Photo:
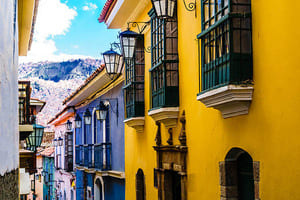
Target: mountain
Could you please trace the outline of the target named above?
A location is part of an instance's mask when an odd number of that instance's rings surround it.
[[[39,124],[46,126],[48,121],[52,118],[63,108],[62,101],[67,97],[81,85],[87,77],[89,77],[97,68],[101,66],[101,60],[93,59],[76,59],[60,62],[47,62],[49,61],[34,63],[19,64],[19,80],[27,80],[31,81],[32,92],[31,95],[33,98],[37,98],[41,100],[46,101],[46,105],[42,111],[38,114],[37,119]]]

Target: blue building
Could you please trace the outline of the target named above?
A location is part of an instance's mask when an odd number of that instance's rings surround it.
[[[51,200],[56,199],[55,186],[56,182],[55,181],[54,173],[55,173],[54,154],[54,148],[52,147],[50,147],[46,149],[40,154],[43,156],[43,171],[41,172],[43,177],[43,200]]]
[[[97,199],[121,200],[125,199],[125,175],[124,170],[125,166],[124,151],[124,102],[122,90],[123,82],[123,75],[110,80],[102,66],[94,72],[75,92],[63,102],[66,106],[75,108],[76,112],[75,123],[75,153],[76,175],[76,200],[86,199],[88,200]]]

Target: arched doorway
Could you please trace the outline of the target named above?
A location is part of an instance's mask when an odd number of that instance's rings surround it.
[[[94,184],[94,200],[104,200],[103,184],[103,181],[99,179],[101,178],[96,178],[96,180]]]
[[[242,149],[238,148],[232,148],[227,154],[224,162],[220,162],[221,197],[226,198],[235,198],[239,200],[254,200],[258,196],[259,166],[259,162],[253,162],[252,158],[249,153],[248,153]],[[255,184],[257,184],[257,192],[256,189]]]
[[[136,176],[136,200],[144,200],[145,198],[145,179],[144,174],[142,169],[138,169]]]

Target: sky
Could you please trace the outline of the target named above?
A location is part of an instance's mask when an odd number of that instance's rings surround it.
[[[110,48],[110,43],[119,41],[117,37],[119,30],[108,29],[104,23],[99,23],[97,20],[106,1],[107,0],[40,0],[32,45],[31,49],[26,57],[20,57],[19,63],[46,61],[61,61],[76,58],[84,58],[88,57],[95,58],[102,58],[101,54]]]

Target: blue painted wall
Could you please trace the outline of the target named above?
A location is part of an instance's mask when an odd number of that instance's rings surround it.
[[[79,200],[84,199],[84,171],[78,170],[77,169],[75,175],[76,173],[76,199]]]
[[[46,175],[48,177],[44,177],[43,188],[43,199],[46,200],[46,199],[48,200],[52,199],[55,195],[55,191],[54,182],[50,182],[54,180],[55,180],[54,173],[55,172],[54,159],[53,157],[43,157],[43,170],[47,172]],[[45,179],[49,180],[48,181],[48,184],[45,183]],[[50,177],[49,176],[47,175],[52,174],[52,176]],[[49,179],[50,178],[51,178],[51,180]],[[52,188],[51,190],[49,189]]]
[[[76,110],[76,114],[79,114],[83,120],[83,114],[86,110],[88,108],[92,114],[94,108],[98,106],[101,100],[112,99],[117,98],[118,103],[114,100],[110,100],[110,106],[106,122],[107,127],[106,128],[107,135],[106,136],[107,142],[111,142],[112,146],[112,170],[120,171],[124,171],[125,167],[124,150],[124,122],[123,124],[124,116],[124,104],[122,86],[124,84],[120,84],[114,88],[104,95],[98,98],[86,106],[80,108]],[[82,127],[76,129],[76,145],[87,144],[95,144],[96,137],[94,137],[94,141],[92,141],[92,128],[96,129],[97,135],[97,139],[98,143],[103,143],[103,132],[102,134],[103,127],[103,123],[96,119],[96,116],[94,120],[96,126],[82,124]],[[82,136],[84,128],[84,138]],[[119,108],[117,110],[117,103]]]
[[[76,145],[89,144],[94,144],[106,142],[110,142],[112,147],[111,148],[111,164],[112,170],[116,171],[120,171],[124,172],[125,167],[124,148],[124,104],[123,93],[122,89],[123,83],[122,83],[117,86],[104,95],[98,98],[89,104],[76,110],[76,114],[79,114],[83,121],[83,115],[87,108],[88,108],[92,115],[94,115],[94,123],[88,126],[84,125],[82,120],[82,127],[76,130]],[[109,177],[104,177],[105,193],[105,199],[114,200],[125,200],[125,180]],[[84,199],[84,190],[87,190],[88,186],[92,188],[92,196],[94,196],[94,174],[90,174],[80,170],[76,170],[76,199]],[[98,106],[101,100],[110,100],[110,104],[106,122],[106,141],[103,141],[103,122],[96,120],[96,113],[93,113],[93,109]],[[96,130],[94,136],[94,141],[92,141],[92,129]]]
[[[125,180],[123,180],[111,177],[106,177],[104,178],[105,186],[105,199],[112,200],[124,200],[125,198]]]

